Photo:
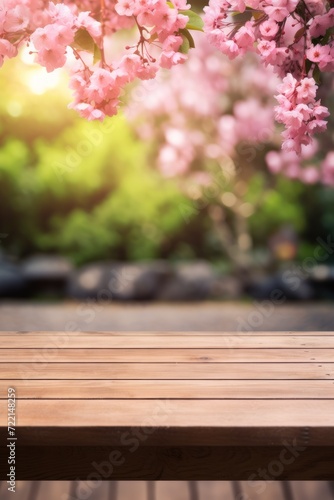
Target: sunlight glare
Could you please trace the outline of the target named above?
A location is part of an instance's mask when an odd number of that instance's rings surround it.
[[[25,47],[22,51],[20,56],[22,61],[30,68],[25,76],[25,81],[29,89],[33,94],[37,95],[41,95],[50,90],[56,88],[60,84],[63,71],[61,69],[53,71],[52,73],[48,73],[45,68],[40,66],[35,63],[35,55],[31,53],[31,47]]]
[[[27,76],[27,84],[32,93],[38,95],[42,95],[47,91],[56,87],[60,83],[61,77],[61,71],[56,70],[51,73],[47,73],[46,68],[37,68],[33,70]]]

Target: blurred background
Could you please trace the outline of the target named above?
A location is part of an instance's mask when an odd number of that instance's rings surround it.
[[[129,89],[118,116],[101,123],[84,121],[66,107],[71,99],[65,71],[59,70],[50,74],[33,63],[32,57],[26,50],[15,60],[6,62],[0,73],[2,93],[0,103],[0,297],[4,299],[128,301],[154,301],[233,300],[245,302],[253,300],[273,300],[273,291],[280,289],[283,301],[332,300],[334,296],[334,194],[328,172],[334,171],[333,119],[317,150],[307,151],[301,161],[306,165],[289,164],[281,175],[283,161],[278,152],[280,132],[273,120],[273,99],[276,77],[268,70],[260,68],[255,57],[231,63],[200,40],[187,64],[176,68],[154,81],[148,81]],[[317,164],[327,157],[327,178],[316,173]],[[327,95],[327,104],[332,106],[332,92]]]

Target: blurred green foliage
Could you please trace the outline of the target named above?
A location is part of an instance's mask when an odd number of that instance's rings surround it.
[[[136,140],[125,120],[118,116],[109,126],[81,121],[60,133],[51,143],[41,138],[29,146],[18,139],[8,139],[2,147],[0,154],[0,204],[1,210],[0,223],[1,231],[8,234],[6,245],[11,253],[22,255],[36,251],[58,252],[68,256],[77,264],[96,259],[116,258],[133,260],[157,257],[167,239],[180,230],[183,223],[178,207],[183,198],[174,183],[166,181],[145,165],[145,145]]]
[[[157,258],[200,258],[221,259],[222,252],[214,235],[210,210],[222,193],[218,193],[201,205],[187,198],[177,181],[164,179],[157,170],[148,153],[148,145],[137,139],[126,120],[121,115],[102,124],[82,121],[66,107],[70,97],[66,86],[61,85],[55,90],[47,90],[32,92],[36,69],[33,65],[24,71],[18,60],[7,62],[0,74],[2,96],[0,100],[0,233],[9,235],[0,242],[7,253],[20,257],[37,252],[58,253],[69,257],[76,264],[102,259],[139,260]],[[249,216],[247,223],[256,248],[265,248],[270,234],[288,222],[302,238],[302,256],[310,252],[318,236],[326,236],[334,227],[334,202],[333,191],[322,187],[306,186],[299,182],[272,176],[263,167],[248,180],[244,201],[255,206],[255,213]],[[230,221],[227,208],[226,225]]]

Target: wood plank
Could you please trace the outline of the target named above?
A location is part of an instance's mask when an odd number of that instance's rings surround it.
[[[334,448],[309,447],[302,451],[296,451],[294,456],[285,446],[241,447],[224,447],[216,446],[200,448],[193,447],[163,448],[141,446],[132,454],[128,448],[120,448],[122,463],[114,467],[108,478],[114,480],[208,480],[243,480],[250,481],[251,477],[263,482],[269,488],[271,483],[259,477],[259,469],[269,474],[269,478],[275,480],[332,480],[334,476]],[[100,464],[106,461],[113,449],[106,447],[34,447],[21,447],[17,460],[17,476],[19,480],[31,479],[44,480],[67,480],[81,478],[84,482],[95,469],[92,464]],[[270,465],[279,463],[283,458],[284,462],[282,468]],[[5,454],[1,454],[0,465],[5,464]],[[281,473],[273,477],[268,470],[277,471]],[[253,499],[261,499],[260,494]]]
[[[282,362],[286,363],[295,362],[334,362],[334,349],[208,349],[137,349],[66,349],[58,349],[0,349],[0,362],[11,363],[59,363],[83,363],[87,362],[92,363],[118,362],[127,363],[171,363],[175,362],[182,363],[206,363],[267,362]]]
[[[296,380],[292,383],[286,380],[243,380],[242,382],[234,380],[188,380],[184,381],[180,380],[157,381],[151,380],[79,380],[75,381],[61,380],[32,380],[27,384],[23,381],[9,380],[5,387],[0,387],[0,399],[7,399],[7,387],[16,387],[16,399],[164,399],[195,399],[199,400],[206,399],[281,399],[285,400],[292,399],[334,399],[334,380]]]
[[[333,420],[334,406],[334,400],[318,400],[315,405],[306,400],[287,400],[283,402],[278,400],[202,400],[200,404],[195,400],[151,400],[81,400],[79,405],[76,400],[20,400],[18,404],[19,415],[18,426],[23,427],[35,427],[39,428],[48,427],[55,429],[68,426],[75,427],[89,426],[94,427],[134,427],[150,421],[153,427],[163,426],[168,428],[179,427],[185,428],[192,427],[217,429],[224,428],[245,429],[260,428],[264,433],[272,427],[301,429],[319,427],[326,427],[332,431],[327,434],[328,442],[334,442],[334,424]],[[6,410],[8,401],[0,400],[0,427],[6,428],[7,424]]]
[[[328,447],[332,445],[327,436],[333,432],[333,427],[309,427],[305,428],[293,427],[267,427],[264,432],[262,427],[243,428],[225,427],[216,428],[206,427],[175,427],[171,428],[164,426],[152,428],[152,421],[146,419],[142,425],[130,428],[126,426],[120,427],[96,427],[88,426],[75,427],[70,425],[56,428],[44,427],[19,427],[15,430],[21,447],[34,446],[41,448],[45,446],[110,446],[117,447],[125,445],[136,449],[140,446],[187,446],[191,447],[202,446],[255,446],[281,446],[286,441],[295,442],[299,445],[320,446]],[[7,430],[0,427],[0,438],[6,440]]]
[[[211,363],[186,363],[182,364],[172,363],[99,363],[75,363],[71,364],[63,363],[46,363],[0,363],[0,380],[19,379],[29,384],[29,380],[46,379],[68,380],[107,379],[148,379],[155,380],[172,379],[201,380],[216,379],[220,380],[229,379],[245,380],[258,379],[304,380],[319,379],[334,380],[334,363]]]
[[[88,334],[75,336],[64,333],[56,335],[37,335],[32,333],[24,335],[8,335],[0,337],[0,349],[7,349],[22,348],[67,349],[76,348],[103,349],[107,348],[120,349],[124,348],[151,349],[155,348],[168,349],[192,348],[201,349],[206,348],[217,349],[222,348],[237,349],[254,348],[252,349],[274,348],[278,349],[289,348],[303,349],[310,348],[324,349],[329,348],[334,348],[334,336],[303,336],[257,335],[241,335],[236,334],[220,336],[197,335],[193,336],[160,336],[156,334],[142,336],[137,334],[133,336]]]

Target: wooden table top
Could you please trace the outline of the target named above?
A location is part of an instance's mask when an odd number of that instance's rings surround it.
[[[47,445],[107,445],[124,444],[125,436],[134,429],[142,429],[150,439],[143,438],[142,443],[157,446],[278,446],[295,439],[297,443],[307,446],[334,446],[334,332],[267,332],[245,334],[208,332],[97,333],[37,332],[0,332],[0,431],[7,434],[7,391],[9,387],[15,388],[17,401],[17,436],[22,445],[33,445],[37,441]]]

